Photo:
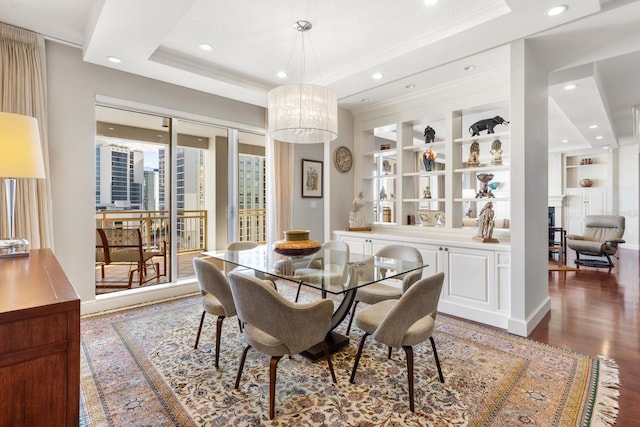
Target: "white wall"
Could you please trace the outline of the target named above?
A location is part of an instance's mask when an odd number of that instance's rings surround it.
[[[617,184],[618,199],[618,209],[617,214],[625,216],[625,231],[624,238],[626,242],[622,247],[636,250],[640,250],[639,221],[639,182],[639,151],[638,144],[621,146],[618,150]]]
[[[95,205],[95,153],[94,149],[95,127],[95,98],[99,95],[140,103],[176,112],[176,116],[185,118],[206,117],[222,121],[246,124],[248,128],[263,128],[265,115],[263,108],[106,68],[83,62],[81,50],[52,42],[47,42],[47,65],[49,144],[54,230],[54,251],[66,273],[82,299],[84,311],[87,302],[95,299],[94,259],[95,249]],[[176,287],[164,289],[159,284],[154,292],[141,292],[130,298],[129,302],[141,302],[169,295],[176,292]]]

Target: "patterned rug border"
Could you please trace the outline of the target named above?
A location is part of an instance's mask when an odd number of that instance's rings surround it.
[[[567,424],[568,419],[560,420],[558,413],[555,418],[557,425],[572,425],[589,426],[612,425],[616,419],[618,407],[617,402],[619,381],[617,364],[612,360],[600,356],[596,358],[557,346],[548,344],[511,334],[505,331],[495,329],[442,314],[438,314],[453,325],[490,336],[569,355],[588,363],[590,369],[582,370],[589,379],[587,389],[583,392],[587,403],[583,405],[579,402],[569,402],[578,408],[571,424]],[[138,352],[136,342],[117,325],[150,316],[153,311],[147,311],[112,324],[116,332],[158,398],[176,425],[196,425],[185,408],[152,363],[147,355]],[[104,397],[99,384],[93,382],[94,368],[88,355],[88,351],[83,341],[81,352],[81,361],[84,373],[89,372],[82,379],[82,408],[87,412],[81,413],[81,419],[86,421],[80,425],[113,425],[111,418],[101,403]],[[199,294],[191,294],[104,312],[81,316],[83,320],[137,311],[142,308],[155,306],[156,311],[167,310],[176,310],[182,307],[200,303]],[[493,422],[503,401],[495,401],[491,411],[486,412],[482,425],[487,425]],[[510,389],[515,386],[519,377],[526,370],[528,362],[518,369],[518,374],[514,375],[509,385]],[[565,404],[569,396],[576,393],[564,393]]]

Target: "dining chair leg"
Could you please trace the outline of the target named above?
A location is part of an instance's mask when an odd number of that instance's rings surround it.
[[[403,346],[404,351],[405,350],[407,362],[408,387],[409,389],[409,400],[410,408],[411,412],[414,412],[414,363],[413,350],[411,346]]]
[[[238,323],[240,332],[242,333],[243,331],[243,326],[242,322],[238,317]]]
[[[322,344],[323,350],[325,355],[332,378],[334,384],[338,382],[337,381],[332,363],[331,356],[329,350],[328,344],[327,344],[326,340],[322,342]]]
[[[269,418],[273,420],[275,413],[275,395],[276,377],[277,365],[282,356],[272,356],[270,360],[270,371],[269,394]]]
[[[206,311],[203,311],[202,314],[198,330],[194,347],[194,349],[197,349],[201,332],[203,326],[204,318],[205,320]]]
[[[352,309],[349,321],[347,326],[346,333],[347,337],[349,335],[353,319],[355,315],[356,309],[356,307],[359,302],[358,300],[354,300]]]
[[[215,367],[218,369],[219,365],[220,344],[221,340],[222,326],[225,316],[219,316],[217,317],[216,326],[216,338],[215,359]]]
[[[392,347],[389,346],[388,349],[388,359],[391,359],[392,351]]]
[[[356,372],[359,362],[364,345],[366,338],[370,335],[366,332],[362,337],[360,342],[355,360],[350,379],[350,383],[354,384],[355,382],[355,378]]]
[[[248,351],[251,347],[251,345],[247,345],[243,351],[241,355],[240,363],[239,364],[234,388],[237,389],[239,388],[239,384],[241,379],[243,369],[246,357]]]
[[[301,287],[302,285],[300,281],[298,284],[295,300],[296,304],[298,301],[299,296],[301,289]]]
[[[445,382],[444,379],[442,372],[440,363],[436,348],[435,342],[432,336],[430,339],[436,363],[437,368],[439,375],[440,382],[443,383]]]

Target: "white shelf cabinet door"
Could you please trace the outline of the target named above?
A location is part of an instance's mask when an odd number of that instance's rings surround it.
[[[566,226],[567,234],[575,234],[580,235],[583,233],[584,221],[584,217],[588,215],[603,215],[607,213],[607,208],[606,189],[601,187],[593,187],[589,188],[566,188]]]
[[[444,251],[444,266],[447,278],[445,282],[446,286],[443,290],[443,299],[458,305],[493,311],[495,307],[495,290],[496,282],[494,277],[495,269],[494,252],[463,248],[447,247]]]

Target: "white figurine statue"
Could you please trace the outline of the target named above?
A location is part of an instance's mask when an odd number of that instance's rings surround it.
[[[493,141],[490,152],[492,155],[492,164],[497,165],[501,165],[502,163],[502,157],[501,140],[497,139]]]
[[[364,196],[362,191],[360,191],[357,197],[353,201],[351,210],[349,216],[349,228],[365,228],[366,226],[363,208],[365,203]]]

